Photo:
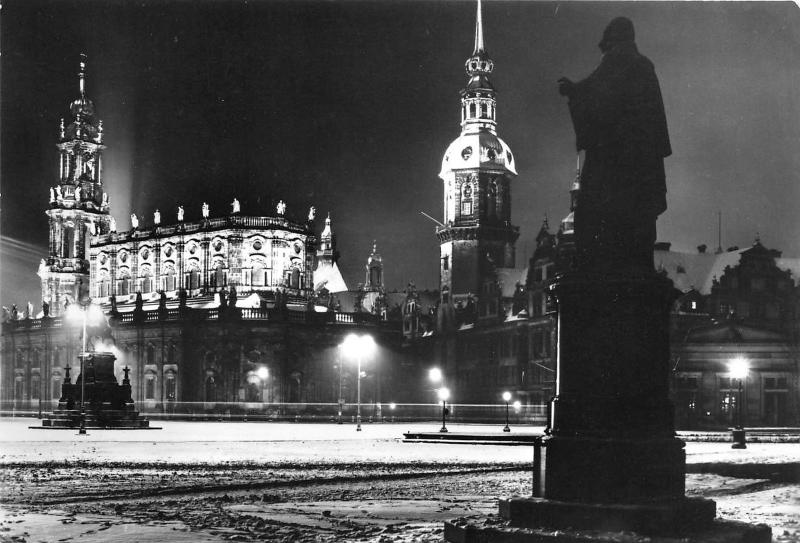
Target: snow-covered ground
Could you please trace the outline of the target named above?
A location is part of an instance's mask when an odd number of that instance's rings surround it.
[[[155,422],[162,430],[134,431],[91,430],[84,437],[72,430],[29,430],[38,419],[0,419],[0,542],[74,541],[87,542],[116,541],[369,541],[389,543],[442,540],[442,521],[465,515],[497,514],[497,497],[530,494],[532,450],[527,446],[401,443],[403,431],[438,431],[440,424],[365,424],[359,433],[353,425],[246,422]],[[728,443],[691,443],[686,448],[690,473],[687,477],[687,494],[715,499],[720,517],[771,524],[775,541],[800,543],[800,444],[750,444],[746,450],[733,450]],[[502,432],[502,426],[449,425],[450,432]],[[518,433],[540,433],[542,428],[513,428]],[[794,473],[794,480],[780,480],[774,473]],[[724,469],[738,469],[734,477]]]

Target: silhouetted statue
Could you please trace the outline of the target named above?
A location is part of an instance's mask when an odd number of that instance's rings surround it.
[[[111,309],[111,313],[116,313],[118,312],[117,307],[117,302],[116,297],[117,296],[113,295],[110,297]]]
[[[137,291],[135,301],[135,310],[138,311],[143,311],[143,299],[141,291]]]
[[[179,309],[184,311],[187,307],[187,299],[188,297],[186,289],[180,287],[179,292]]]
[[[50,307],[48,302],[43,300],[42,303],[42,310],[43,318],[49,318]]]
[[[165,291],[162,290],[160,294],[159,303],[159,311],[166,311],[167,309],[167,297]]]
[[[235,286],[232,285],[230,288],[229,297],[229,305],[234,308],[235,308],[238,297],[236,291]]]
[[[576,135],[577,150],[585,150],[580,193],[575,211],[575,230],[579,269],[586,271],[634,270],[649,271],[653,269],[653,248],[656,238],[656,219],[666,209],[664,159],[671,151],[660,87],[652,62],[638,52],[634,39],[633,23],[628,18],[618,17],[608,25],[599,44],[603,57],[597,69],[585,79],[575,83],[565,78],[559,79],[559,92],[569,98],[569,107]]]

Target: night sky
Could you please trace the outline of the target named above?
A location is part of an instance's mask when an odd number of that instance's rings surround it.
[[[387,288],[403,288],[410,279],[423,288],[438,287],[438,248],[433,225],[420,211],[442,218],[442,181],[437,177],[445,148],[459,133],[459,89],[467,82],[463,64],[472,51],[475,19],[474,2],[392,2],[142,1],[132,2],[5,0],[2,7],[1,212],[3,241],[0,304],[41,301],[36,268],[46,253],[48,187],[56,184],[58,123],[78,93],[77,65],[81,51],[88,55],[87,91],[105,127],[104,178],[120,231],[129,228],[129,213],[136,212],[148,226],[157,207],[166,223],[174,222],[177,204],[185,205],[187,220],[199,219],[202,201],[210,203],[212,216],[226,212],[236,196],[245,214],[272,215],[279,199],[287,201],[287,216],[304,219],[311,204],[318,209],[318,232],[329,210],[341,253],[340,267],[351,289],[364,280],[364,264],[374,238],[384,259]],[[522,228],[517,248],[518,265],[523,266],[545,214],[554,230],[569,208],[568,191],[575,169],[574,136],[565,101],[557,92],[556,80],[563,75],[580,80],[601,60],[597,44],[605,25],[616,15],[633,19],[640,51],[653,61],[661,82],[674,154],[667,161],[668,209],[658,222],[659,240],[671,242],[676,250],[694,250],[699,243],[717,247],[717,212],[722,211],[722,246],[749,246],[755,238],[789,256],[800,256],[800,10],[791,2],[677,2],[673,3],[489,2],[483,4],[486,47],[495,63],[493,82],[498,90],[498,133],[515,152],[519,177],[513,182],[513,222]]]

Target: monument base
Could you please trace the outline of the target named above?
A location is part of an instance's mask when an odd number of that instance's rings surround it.
[[[692,531],[675,536],[650,536],[632,532],[610,531],[569,528],[530,528],[514,526],[508,520],[500,518],[481,519],[477,518],[461,518],[445,523],[444,537],[446,541],[453,543],[646,543],[771,543],[771,529],[765,524],[752,525],[735,521],[715,520],[703,529]]]
[[[65,381],[62,385],[62,395],[54,412],[44,416],[41,426],[30,428],[55,429],[75,429],[81,427],[85,429],[159,429],[150,426],[150,422],[136,410],[131,394],[131,385],[128,377],[129,369],[124,367],[125,376],[121,385],[118,383],[114,371],[115,356],[108,352],[92,352],[81,355],[83,359],[82,371],[75,384],[70,383],[68,366]],[[84,403],[84,415],[81,414],[81,403]]]
[[[584,529],[610,531],[627,531],[647,535],[679,535],[685,532],[700,530],[710,525],[714,521],[716,514],[716,505],[714,501],[700,498],[683,498],[661,502],[634,504],[608,504],[558,501],[541,498],[532,497],[528,498],[513,498],[500,500],[500,515],[513,526],[531,528],[536,527]]]

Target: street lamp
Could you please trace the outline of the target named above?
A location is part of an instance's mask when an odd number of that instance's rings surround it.
[[[506,407],[506,423],[504,429],[503,427],[503,432],[510,432],[509,421],[509,403],[511,399],[511,394],[509,391],[505,391],[502,395],[503,400],[505,401]]]
[[[375,343],[373,339],[370,335],[359,336],[355,334],[350,334],[345,339],[341,346],[347,356],[354,356],[357,360],[357,369],[358,373],[357,378],[357,431],[361,431],[361,404],[360,400],[361,382],[362,373],[361,368],[362,360],[363,356],[368,355],[375,349]]]
[[[104,316],[102,310],[97,306],[90,303],[84,304],[71,304],[67,309],[65,314],[70,320],[75,321],[81,318],[82,326],[82,350],[80,358],[81,400],[80,425],[78,435],[86,435],[85,418],[86,420],[84,397],[85,399],[85,385],[86,377],[84,373],[84,361],[87,355],[86,351],[87,335],[87,320],[91,324],[95,324],[101,320]]]
[[[448,432],[446,425],[446,418],[447,412],[446,403],[449,398],[450,392],[448,388],[444,387],[438,389],[438,397],[442,402],[442,427],[440,430],[441,433],[445,433]]]
[[[737,449],[746,449],[746,436],[744,428],[743,413],[742,407],[743,401],[743,381],[746,379],[749,369],[748,361],[743,358],[736,358],[728,364],[730,378],[738,379],[737,414],[737,422],[736,426],[732,432],[733,441],[732,448]]]
[[[434,383],[443,383],[443,376],[442,371],[438,368],[431,368],[429,371],[429,379]]]

